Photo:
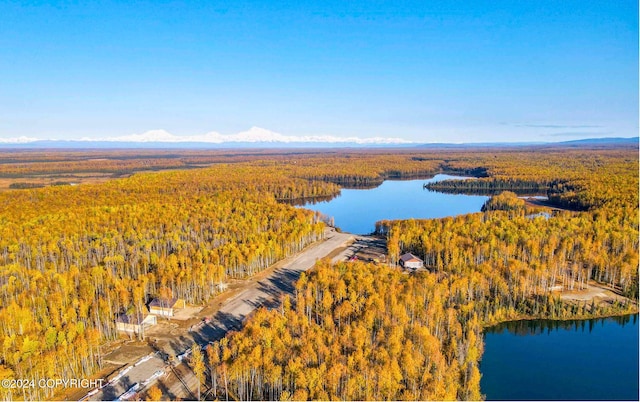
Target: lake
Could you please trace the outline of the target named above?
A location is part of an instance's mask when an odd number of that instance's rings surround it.
[[[485,333],[485,349],[480,367],[482,375],[481,392],[490,400],[638,400],[639,394],[639,349],[638,314],[619,317],[572,321],[533,320],[504,323],[487,329]]]
[[[357,234],[368,234],[373,232],[375,228],[375,222],[384,219],[407,219],[414,218],[418,219],[441,218],[475,212],[479,212],[483,204],[490,197],[475,195],[447,194],[422,189],[425,183],[440,181],[448,179],[464,179],[461,177],[439,174],[430,179],[408,180],[404,181],[392,180],[386,180],[380,186],[370,189],[342,189],[340,195],[328,201],[315,202],[311,201],[303,205],[304,208],[320,212],[329,217],[333,217],[335,225],[345,232]]]
[[[482,375],[481,390],[488,400],[638,400],[638,315],[603,319],[568,321],[533,320],[504,323],[485,330],[485,350],[480,367]],[[376,221],[387,219],[416,219],[439,218],[477,212],[489,197],[485,196],[439,193],[422,189],[425,183],[461,177],[440,174],[430,179],[399,181],[389,179],[374,189],[343,189],[340,195],[328,201],[308,202],[302,206],[334,218],[335,225],[344,231],[357,234],[373,233]]]

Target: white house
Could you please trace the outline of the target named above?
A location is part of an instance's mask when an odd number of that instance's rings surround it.
[[[117,317],[116,322],[116,326],[117,330],[123,332],[137,335],[141,333],[146,329],[151,326],[156,325],[157,319],[155,315],[148,314],[144,313],[138,314],[134,313],[132,314],[122,314]]]
[[[154,314],[165,317],[170,317],[174,316],[175,310],[185,308],[186,304],[184,299],[168,299],[156,298],[151,301],[149,305],[149,309],[152,314]]]
[[[422,260],[416,256],[410,253],[407,253],[400,256],[399,262],[402,267],[406,269],[418,269],[423,268],[424,264]]]

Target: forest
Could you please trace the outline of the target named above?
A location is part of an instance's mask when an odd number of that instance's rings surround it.
[[[313,272],[298,281],[293,301],[285,298],[280,309],[260,310],[249,320],[244,329],[208,346],[205,353],[193,359],[191,364],[207,368],[206,385],[218,399],[267,400],[481,400],[479,361],[483,353],[482,330],[487,323],[521,318],[542,316],[557,319],[616,314],[634,310],[631,306],[616,305],[600,307],[567,305],[550,293],[535,294],[533,288],[509,289],[512,283],[526,280],[526,275],[502,271],[494,274],[479,270],[446,274],[427,271],[405,276],[400,270],[370,263],[348,262],[333,265],[325,261],[317,264]],[[523,293],[512,296],[511,291]]]
[[[125,165],[128,177],[110,179],[102,183],[4,190],[0,194],[0,309],[0,378],[38,378],[90,376],[101,366],[101,343],[117,337],[114,320],[120,312],[141,313],[150,299],[161,294],[182,298],[192,305],[207,302],[230,278],[247,278],[320,239],[326,226],[321,216],[282,201],[338,195],[342,186],[371,186],[390,178],[428,177],[439,172],[463,173],[502,183],[535,182],[549,193],[549,202],[574,210],[555,213],[551,218],[537,217],[509,193],[497,195],[484,211],[456,218],[377,223],[378,233],[388,238],[389,257],[395,262],[400,252],[411,251],[427,261],[431,272],[409,277],[392,268],[362,264],[321,265],[297,284],[296,293],[279,311],[260,311],[243,331],[231,335],[207,351],[215,363],[207,381],[219,397],[318,399],[475,399],[479,397],[477,363],[482,353],[481,330],[484,325],[523,316],[566,318],[612,314],[636,308],[633,304],[609,306],[567,305],[546,290],[557,281],[569,288],[578,288],[590,280],[599,280],[635,300],[638,296],[638,158],[636,149],[517,149],[494,150],[407,150],[264,152],[183,151],[179,154],[118,155],[116,151],[90,153],[18,155],[0,165],[0,173],[24,183],[43,172],[65,174],[89,170],[115,173]],[[0,389],[2,399],[49,399],[52,391],[32,389],[16,395]],[[154,160],[160,172],[149,172],[142,160]],[[297,345],[282,352],[281,339],[290,339]],[[409,341],[419,353],[405,352]],[[516,191],[515,184],[498,189]],[[255,349],[252,342],[268,342]]]

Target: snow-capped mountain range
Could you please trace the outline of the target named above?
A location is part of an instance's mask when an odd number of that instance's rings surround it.
[[[68,140],[73,142],[94,143],[141,143],[145,144],[158,143],[172,143],[235,144],[239,143],[252,144],[342,144],[369,145],[389,145],[412,144],[412,142],[401,138],[375,137],[341,137],[324,135],[318,136],[289,136],[258,127],[252,127],[248,130],[233,134],[221,134],[214,131],[199,135],[181,136],[175,135],[165,130],[151,130],[143,133],[123,136],[97,138],[93,137],[85,137],[78,139]],[[41,139],[23,136],[11,138],[0,138],[0,144],[25,144],[43,141],[66,141],[58,139]]]

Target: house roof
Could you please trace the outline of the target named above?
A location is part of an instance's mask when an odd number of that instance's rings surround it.
[[[401,256],[400,255],[400,260],[402,260],[404,262],[423,262],[421,259],[414,255],[410,253],[406,253]]]
[[[135,313],[131,314],[122,314],[117,317],[116,322],[127,324],[140,325],[142,325],[147,315],[148,314],[138,314]]]
[[[149,308],[155,307],[162,308],[173,308],[174,306],[178,301],[178,299],[176,298],[169,299],[155,298],[149,304]]]

